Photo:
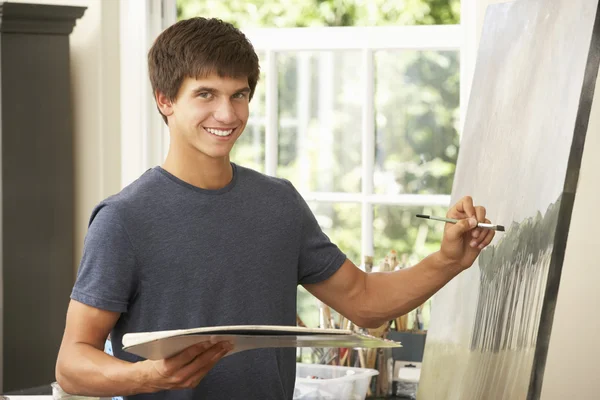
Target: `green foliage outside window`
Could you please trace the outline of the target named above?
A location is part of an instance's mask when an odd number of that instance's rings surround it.
[[[178,17],[182,19],[197,16],[216,17],[242,28],[257,27],[305,27],[328,26],[381,26],[455,24],[459,23],[460,0],[454,0],[227,0],[177,0]]]

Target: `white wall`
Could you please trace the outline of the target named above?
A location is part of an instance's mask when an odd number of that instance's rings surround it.
[[[120,189],[120,170],[121,158],[120,145],[119,38],[119,1],[112,0],[9,0],[12,2],[50,4],[88,7],[83,17],[78,20],[70,38],[74,140],[75,180],[75,271],[81,257],[84,236],[87,231],[87,223],[92,209],[99,201]]]

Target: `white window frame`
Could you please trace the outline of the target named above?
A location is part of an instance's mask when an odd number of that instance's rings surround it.
[[[464,0],[461,4],[461,25],[382,27],[280,28],[251,29],[243,31],[249,38],[257,51],[265,52],[266,58],[261,67],[266,70],[266,114],[265,173],[276,176],[278,155],[277,84],[276,54],[282,51],[361,50],[364,75],[362,85],[365,101],[363,108],[362,143],[362,187],[360,193],[325,193],[301,192],[307,201],[324,202],[345,202],[360,203],[362,208],[361,263],[365,255],[373,255],[373,206],[382,204],[404,206],[449,206],[450,195],[374,195],[373,185],[375,128],[373,123],[374,107],[374,69],[373,54],[378,50],[458,50],[461,54],[461,126],[467,97],[475,61],[476,47],[472,34],[481,24],[476,0]],[[162,162],[168,149],[168,133],[153,101],[147,73],[146,54],[156,36],[166,27],[176,22],[176,0],[121,0],[121,72],[122,186],[127,185],[147,169]]]

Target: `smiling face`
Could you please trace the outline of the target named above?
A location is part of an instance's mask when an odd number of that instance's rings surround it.
[[[242,133],[247,123],[249,112],[249,101],[250,89],[247,78],[229,78],[212,74],[204,78],[198,79],[188,77],[183,80],[175,101],[171,102],[164,95],[157,93],[157,103],[162,113],[166,116],[171,134],[171,148],[177,152],[179,156],[197,158],[228,159],[231,150],[236,140]]]

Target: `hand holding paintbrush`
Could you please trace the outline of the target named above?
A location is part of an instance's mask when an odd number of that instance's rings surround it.
[[[481,250],[491,243],[497,231],[504,231],[504,226],[492,224],[490,220],[486,218],[486,211],[485,207],[473,205],[473,199],[469,196],[464,196],[454,206],[450,208],[445,218],[419,215],[419,217],[446,222],[440,250],[433,255],[439,264],[451,267],[457,273],[471,266],[479,254]]]

